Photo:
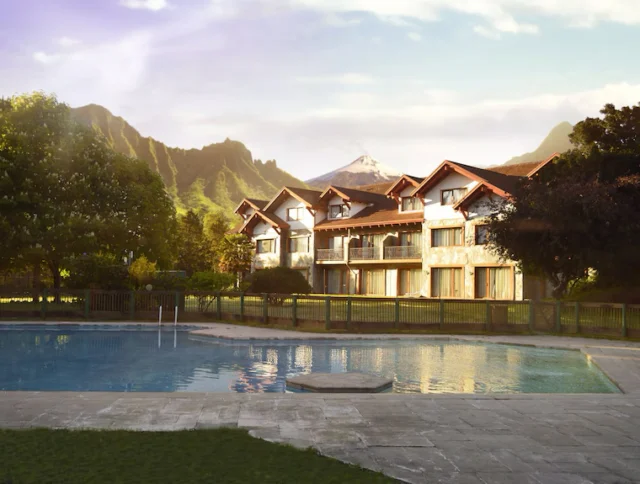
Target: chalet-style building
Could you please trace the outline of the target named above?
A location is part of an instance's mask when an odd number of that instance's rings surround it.
[[[282,265],[301,271],[317,293],[392,296],[420,296],[437,298],[519,300],[546,297],[549,288],[539,279],[522,273],[513,261],[502,261],[486,247],[486,218],[496,204],[505,202],[516,183],[524,177],[533,176],[556,156],[545,161],[484,169],[445,160],[426,178],[403,175],[392,183],[353,188],[330,186],[323,191],[285,187],[270,201],[244,199],[236,211],[244,221],[234,230],[246,234],[255,242],[256,252],[251,271]]]

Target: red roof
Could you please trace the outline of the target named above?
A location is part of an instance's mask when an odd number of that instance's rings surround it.
[[[309,208],[316,208],[320,199],[321,192],[316,190],[288,187],[283,187],[277,195],[271,199],[263,209],[265,212],[269,212],[272,207],[285,195],[295,198]]]
[[[424,216],[422,212],[399,213],[396,204],[395,208],[378,209],[375,207],[368,207],[353,216],[344,219],[332,220],[325,220],[317,224],[313,230],[317,231],[343,229],[361,227],[389,226],[416,223],[422,223]]]

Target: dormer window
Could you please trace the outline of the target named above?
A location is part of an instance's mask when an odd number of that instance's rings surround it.
[[[349,217],[349,207],[345,203],[340,205],[330,205],[329,209],[329,214],[330,218],[345,218]]]
[[[401,211],[404,212],[421,211],[422,207],[419,199],[415,197],[402,197],[401,202]]]
[[[449,189],[441,190],[441,205],[455,205],[459,201],[465,196],[467,192],[467,188],[457,188],[453,189]]]

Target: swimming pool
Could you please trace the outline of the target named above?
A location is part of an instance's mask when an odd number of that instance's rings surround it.
[[[328,340],[294,341],[255,340],[247,341],[204,339],[190,336],[187,327],[156,329],[85,326],[7,326],[0,328],[0,390],[60,391],[179,392],[286,392],[285,378],[311,372],[338,372],[355,371],[376,374],[394,379],[393,391],[400,393],[618,393],[617,387],[579,352],[528,347],[453,341],[407,340]]]

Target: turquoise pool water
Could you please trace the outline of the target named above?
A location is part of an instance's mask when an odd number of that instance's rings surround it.
[[[188,328],[142,329],[107,328],[93,326],[49,327],[6,326],[0,328],[0,390],[162,392],[284,392],[286,377],[309,372],[340,372],[353,371],[377,374],[394,379],[393,391],[402,393],[619,393],[616,386],[579,352],[492,344],[417,340],[357,341],[314,340],[308,341],[277,341],[261,340],[241,341],[198,339],[188,335]]]

